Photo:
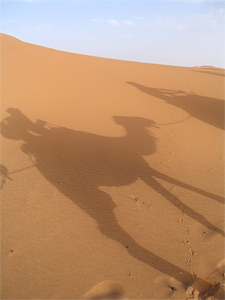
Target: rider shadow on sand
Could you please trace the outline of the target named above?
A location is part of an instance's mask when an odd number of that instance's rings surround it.
[[[39,120],[35,123],[31,122],[19,109],[11,108],[7,110],[10,115],[1,122],[1,133],[5,138],[23,141],[22,150],[31,157],[40,173],[47,179],[61,192],[70,199],[96,221],[100,230],[106,237],[110,238],[124,246],[133,257],[166,274],[173,277],[181,282],[186,286],[193,282],[193,276],[189,273],[172,264],[139,245],[118,223],[114,212],[115,204],[109,195],[98,188],[102,186],[117,186],[128,185],[140,178],[150,187],[154,189],[179,210],[211,230],[224,234],[221,230],[212,225],[204,216],[190,208],[177,197],[164,188],[155,178],[159,178],[166,181],[223,203],[223,198],[207,192],[172,178],[153,169],[148,165],[143,156],[153,154],[156,150],[155,138],[145,129],[155,126],[153,121],[143,118],[118,116],[113,118],[117,124],[124,127],[126,134],[120,137],[108,137],[60,127],[51,127],[47,122]]]
[[[224,130],[224,100],[209,97],[201,96],[192,92],[188,93],[180,90],[172,90],[147,87],[138,83],[132,82],[128,82],[126,83],[135,87],[141,91],[149,95],[162,100],[166,101],[167,103],[182,109],[187,112],[191,116],[197,118],[202,121],[218,128]]]

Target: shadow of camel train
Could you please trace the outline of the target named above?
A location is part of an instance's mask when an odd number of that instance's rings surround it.
[[[10,115],[1,122],[1,133],[5,138],[23,141],[22,150],[29,155],[40,173],[47,179],[61,192],[70,199],[96,221],[101,232],[107,237],[123,245],[134,258],[180,281],[185,285],[190,285],[193,281],[193,275],[165,260],[139,245],[118,223],[114,212],[115,204],[109,195],[98,188],[102,186],[118,186],[127,185],[140,178],[150,187],[154,189],[179,210],[211,230],[224,234],[221,230],[212,225],[204,216],[190,208],[177,197],[164,188],[155,178],[159,178],[166,181],[223,203],[223,198],[172,178],[151,168],[142,156],[149,155],[155,152],[156,148],[155,138],[149,134],[146,128],[155,126],[153,121],[147,119],[135,117],[113,117],[114,121],[119,125],[123,126],[126,132],[124,136],[118,137],[107,137],[85,132],[59,127],[51,127],[47,122],[39,120],[35,123],[31,122],[19,109],[11,108],[7,110]]]
[[[192,92],[188,93],[180,90],[176,90],[162,89],[157,88],[147,87],[138,83],[128,81],[130,82],[126,83],[135,87],[141,91],[149,95],[162,100],[166,101],[167,103],[182,109],[188,113],[192,117],[194,117],[204,122],[221,129],[224,129],[224,107],[225,109],[224,100],[220,99],[202,96],[196,94]]]

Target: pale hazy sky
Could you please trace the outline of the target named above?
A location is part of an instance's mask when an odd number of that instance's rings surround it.
[[[0,0],[0,31],[18,38],[24,41],[61,50],[90,55],[120,59],[162,64],[185,66],[212,65],[219,67],[225,67],[225,0],[219,0],[89,0]]]

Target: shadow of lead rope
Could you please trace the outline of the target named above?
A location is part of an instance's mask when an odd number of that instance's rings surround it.
[[[156,123],[156,125],[163,126],[168,125],[172,125],[184,122],[185,121],[186,121],[192,117],[189,115],[185,118],[174,122],[164,123]]]

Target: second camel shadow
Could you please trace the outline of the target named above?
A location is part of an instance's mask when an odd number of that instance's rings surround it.
[[[156,191],[166,200],[170,202],[178,211],[180,210],[193,219],[213,231],[223,235],[223,231],[213,225],[202,215],[185,204],[158,182],[157,178],[205,196],[217,201],[223,204],[223,198],[219,196],[182,182],[157,171],[150,167],[142,156],[153,154],[156,150],[156,140],[147,129],[155,126],[153,121],[143,118],[118,116],[113,118],[116,123],[125,129],[125,135],[118,137],[108,137],[61,127],[53,127],[41,119],[34,123],[30,120],[18,109],[11,108],[6,111],[10,114],[1,122],[1,133],[5,138],[23,141],[22,150],[30,157],[38,171],[62,193],[70,199],[96,221],[101,232],[107,237],[119,243],[127,249],[128,253],[136,259],[178,280],[187,286],[193,283],[193,275],[139,245],[118,223],[114,212],[115,204],[108,194],[100,190],[100,186],[121,186],[131,184],[139,178]],[[11,175],[16,172],[9,172]]]
[[[149,95],[162,100],[166,101],[167,103],[182,109],[188,113],[192,117],[194,117],[202,121],[218,128],[224,130],[224,107],[225,109],[224,100],[220,99],[202,96],[194,93],[194,92],[187,93],[183,91],[179,90],[174,90],[155,88],[145,86],[135,82],[128,81],[127,84],[131,85],[135,87],[141,91]]]

